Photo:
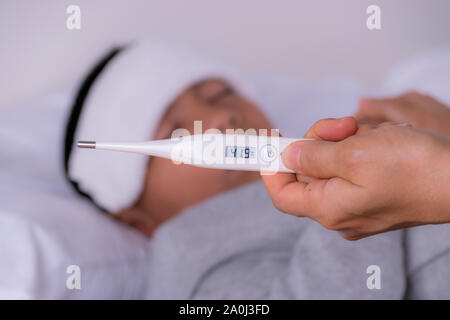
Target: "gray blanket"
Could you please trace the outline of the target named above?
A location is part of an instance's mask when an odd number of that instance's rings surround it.
[[[157,230],[153,240],[153,251],[150,265],[147,291],[149,299],[357,299],[445,298],[450,298],[450,228],[446,226],[419,228],[382,234],[355,242],[345,241],[334,232],[325,229],[313,221],[282,214],[274,208],[262,184],[258,182],[226,193],[189,209]],[[367,282],[373,271],[366,268],[373,265],[380,267],[381,289],[369,289]]]

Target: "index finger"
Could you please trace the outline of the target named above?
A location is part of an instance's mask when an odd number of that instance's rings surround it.
[[[305,138],[310,138],[323,140],[330,141],[339,141],[344,139],[356,133],[358,127],[355,117],[343,117],[345,118],[335,119],[329,118],[320,120],[315,123],[307,132],[305,135]]]
[[[275,207],[282,211],[291,213],[297,216],[307,216],[307,212],[310,212],[309,207],[304,199],[303,200],[308,183],[298,181],[295,174],[287,173],[276,173],[278,174],[262,176],[263,181],[267,191]],[[295,212],[289,209],[292,203],[296,203]]]

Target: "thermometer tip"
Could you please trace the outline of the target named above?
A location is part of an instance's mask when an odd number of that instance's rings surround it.
[[[78,141],[77,143],[77,147],[80,148],[84,148],[95,149],[96,147],[96,142],[94,141]]]

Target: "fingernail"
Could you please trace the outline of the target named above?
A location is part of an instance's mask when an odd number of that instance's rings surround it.
[[[284,150],[282,157],[284,165],[289,169],[296,171],[300,170],[300,154],[302,146],[303,145],[299,143],[295,143],[290,145]]]
[[[362,98],[359,101],[359,105],[361,108],[365,108],[370,104],[371,100],[370,98],[364,98],[366,97]]]
[[[409,122],[404,122],[396,124],[397,126],[406,127],[413,127],[413,124]]]

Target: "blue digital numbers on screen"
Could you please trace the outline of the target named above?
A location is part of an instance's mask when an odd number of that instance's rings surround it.
[[[255,148],[250,147],[232,146],[226,146],[225,153],[225,157],[232,158],[241,158],[245,159],[254,158],[255,154]]]

